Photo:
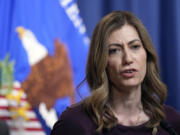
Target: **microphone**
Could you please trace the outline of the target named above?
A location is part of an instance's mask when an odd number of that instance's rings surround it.
[[[169,123],[165,121],[161,121],[160,124],[160,126],[166,130],[168,132],[169,132],[170,135],[178,135],[176,131],[174,129],[170,124],[167,124]]]

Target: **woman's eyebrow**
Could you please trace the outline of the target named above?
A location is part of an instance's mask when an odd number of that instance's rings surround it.
[[[111,43],[107,45],[109,46],[107,47],[116,46],[120,47],[124,46],[120,43]],[[128,44],[129,45],[137,41],[140,42],[142,42],[138,39],[136,39],[129,41]]]
[[[108,45],[108,47],[115,46],[122,47],[122,44],[118,43],[112,43]]]
[[[139,39],[135,39],[130,41],[129,40],[128,45],[133,43],[137,41],[140,42],[141,42]]]

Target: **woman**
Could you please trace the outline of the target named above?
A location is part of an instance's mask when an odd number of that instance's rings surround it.
[[[166,96],[166,87],[159,78],[159,73],[158,69],[157,56],[152,44],[152,42],[145,28],[141,22],[136,16],[129,12],[115,11],[106,16],[97,24],[92,37],[86,71],[86,78],[92,94],[81,102],[70,107],[62,114],[60,119],[54,126],[51,135],[68,135],[72,134],[83,135],[92,135],[96,134],[107,135],[151,135],[159,134],[157,135],[180,134],[180,115],[171,107],[164,105],[164,103]]]

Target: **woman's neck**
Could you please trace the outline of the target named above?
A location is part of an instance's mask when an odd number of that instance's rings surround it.
[[[144,113],[141,101],[141,86],[137,86],[139,87],[135,87],[127,89],[122,89],[124,90],[117,89],[114,87],[111,88],[111,93],[110,104],[113,112],[117,118],[119,122],[120,123],[126,125],[138,125],[140,122],[139,118],[143,117],[144,120],[147,120],[147,118]]]
[[[125,88],[122,90],[116,88],[112,86],[111,89],[111,94],[110,103],[114,109],[115,110],[119,112],[120,110],[121,112],[127,110],[128,112],[132,110],[133,110],[133,113],[136,109],[137,110],[142,107],[141,100],[141,86],[134,87],[130,88]]]

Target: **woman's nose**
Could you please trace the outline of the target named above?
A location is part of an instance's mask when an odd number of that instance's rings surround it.
[[[131,52],[127,49],[124,49],[123,60],[123,64],[125,65],[129,65],[133,63],[132,56]]]

